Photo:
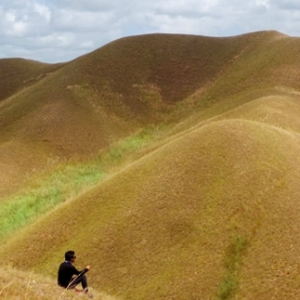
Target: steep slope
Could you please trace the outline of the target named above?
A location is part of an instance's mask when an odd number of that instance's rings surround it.
[[[114,42],[76,60],[67,64],[49,65],[17,59],[0,61],[3,97],[11,96],[0,104],[0,163],[1,167],[0,178],[2,195],[14,191],[31,177],[44,170],[51,169],[54,165],[74,156],[88,156],[96,154],[102,149],[107,147],[113,142],[151,123],[162,121],[163,117],[170,114],[170,106],[164,102],[177,101],[202,84],[210,81],[236,52],[234,43],[226,51],[220,50],[226,44],[227,40],[192,36],[160,35],[151,35],[138,37],[127,38]],[[185,84],[181,85],[177,78],[184,80]]]
[[[137,104],[141,101],[141,91],[149,89],[152,86],[157,89],[164,102],[170,103],[180,101],[200,87],[208,84],[217,77],[222,70],[245,46],[243,39],[236,39],[233,43],[230,39],[215,38],[199,36],[183,35],[153,34],[123,38],[107,45],[85,57],[80,58],[68,67],[72,69],[80,66],[84,74],[88,75],[93,83],[97,84],[97,88],[101,90],[105,86],[118,93],[123,95],[127,101],[128,105]],[[105,79],[105,82],[94,82],[95,76],[90,70],[96,71],[98,77]],[[135,102],[130,103],[130,100]]]
[[[232,108],[256,99],[260,97],[275,94],[289,93],[293,91],[297,93],[300,87],[299,82],[299,53],[297,49],[300,43],[300,39],[288,37],[274,32],[262,32],[238,37],[243,39],[247,46],[243,50],[239,55],[235,57],[235,60],[231,67],[224,70],[211,87],[207,89],[205,94],[200,93],[200,98],[195,92],[188,100],[191,102],[196,102],[196,107],[202,109],[206,109],[214,105],[219,106],[219,110],[215,114],[221,113],[230,107]]]
[[[159,123],[171,124],[187,117],[196,110],[203,110],[243,90],[253,89],[253,84],[261,84],[261,80],[253,81],[254,72],[261,72],[261,65],[255,61],[257,54],[265,61],[266,74],[274,57],[265,60],[279,47],[282,54],[287,46],[295,50],[299,42],[293,40],[293,44],[275,44],[290,39],[275,32],[260,32],[229,38],[214,38],[198,36],[157,34],[124,38],[111,43],[91,53],[65,64],[49,65],[17,59],[0,60],[1,89],[3,97],[0,107],[0,182],[3,195],[14,191],[25,183],[26,179],[52,168],[56,164],[74,157],[89,157],[108,147],[114,142],[146,126]],[[251,100],[240,95],[238,99],[222,106],[222,111]],[[296,60],[297,53],[293,50],[294,55]],[[279,64],[275,59],[274,66]]]
[[[281,299],[285,297],[294,298],[297,290],[299,260],[296,256],[300,241],[299,202],[299,159],[300,141],[298,135],[282,129],[256,122],[236,119],[213,122],[173,140],[153,153],[146,156],[86,194],[63,205],[29,228],[24,229],[5,245],[0,248],[1,263],[10,263],[19,268],[34,269],[55,275],[56,267],[65,249],[75,248],[81,262],[90,263],[93,267],[89,277],[94,286],[99,285],[108,293],[118,294],[125,299],[189,299],[197,297],[223,299],[227,293],[238,298]],[[21,255],[26,256],[26,260],[19,260]],[[275,280],[277,289],[273,289]]]

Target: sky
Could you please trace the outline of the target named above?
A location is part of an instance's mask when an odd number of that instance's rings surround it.
[[[19,57],[49,63],[66,62],[99,48],[110,42],[122,37],[151,33],[177,33],[224,37],[264,30],[275,30],[291,36],[300,36],[300,0],[294,0],[0,0],[0,58],[6,58]]]

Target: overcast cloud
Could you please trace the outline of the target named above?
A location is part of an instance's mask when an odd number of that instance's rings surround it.
[[[118,38],[125,36],[157,32],[164,33],[179,33],[212,36],[229,36],[262,30],[276,30],[292,36],[300,36],[300,0],[151,0],[29,0],[1,0],[0,7],[0,58],[13,57],[19,57],[53,63],[67,61],[92,51]]]

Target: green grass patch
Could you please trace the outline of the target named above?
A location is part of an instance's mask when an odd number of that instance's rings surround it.
[[[0,240],[3,240],[15,231],[28,224],[57,205],[67,200],[75,197],[99,183],[104,179],[113,168],[125,161],[127,157],[150,144],[153,139],[158,136],[159,131],[159,127],[153,126],[142,130],[138,133],[114,144],[108,150],[92,160],[84,162],[69,162],[56,168],[49,173],[42,175],[28,186],[26,190],[10,197],[2,200],[0,211]]]
[[[0,240],[27,224],[32,220],[53,208],[58,204],[68,199],[76,196],[87,188],[92,186],[105,177],[105,172],[96,166],[90,164],[85,165],[73,165],[67,166],[63,169],[57,170],[44,178],[40,179],[35,185],[24,192],[9,198],[4,202],[2,204],[0,208]]]
[[[217,295],[216,300],[224,300],[233,299],[239,284],[238,278],[243,256],[249,244],[247,239],[241,236],[235,236],[232,241],[226,250],[225,254],[224,265],[225,269],[225,273],[217,291]]]
[[[118,142],[111,146],[109,151],[103,156],[103,161],[105,161],[107,165],[114,165],[122,161],[131,154],[135,153],[139,150],[144,148],[152,144],[154,139],[158,139],[163,129],[161,125],[157,125],[153,126],[150,126],[141,130],[140,132],[133,136],[128,137]]]

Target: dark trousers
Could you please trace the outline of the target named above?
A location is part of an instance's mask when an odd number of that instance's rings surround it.
[[[81,284],[83,289],[87,288],[88,284],[87,283],[87,279],[85,274],[78,276],[74,281],[70,281],[72,282],[70,286],[69,285],[69,289],[75,288],[80,282]]]

